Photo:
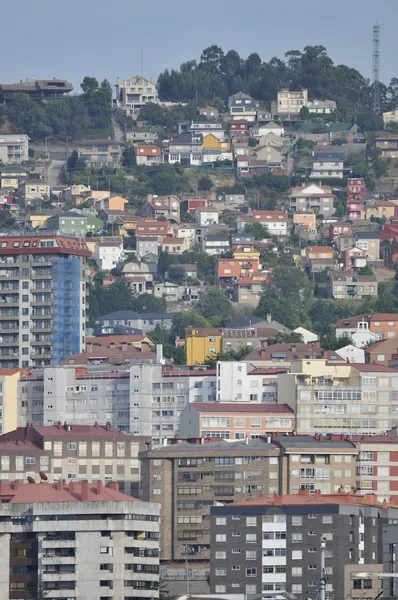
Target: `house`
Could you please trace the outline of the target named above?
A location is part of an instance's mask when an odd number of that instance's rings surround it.
[[[347,178],[347,192],[348,198],[353,199],[357,199],[362,201],[365,199],[366,191],[366,187],[364,178]]]
[[[144,106],[149,103],[158,103],[157,84],[153,81],[140,75],[135,75],[123,80],[118,79],[115,88],[116,102],[116,106],[124,111],[128,115],[135,116],[140,110]]]
[[[231,120],[244,120],[248,122],[256,122],[257,107],[256,103],[251,96],[242,92],[238,92],[229,98],[228,103],[229,112]]]
[[[104,238],[96,244],[93,254],[93,259],[101,270],[105,271],[109,271],[115,267],[121,261],[124,254],[123,247],[123,238],[115,239],[110,239]]]
[[[216,358],[217,354],[221,353],[222,341],[222,329],[216,328],[185,328],[186,365],[203,364],[208,358]]]
[[[104,196],[97,198],[94,197],[93,201],[96,212],[105,211],[119,211],[123,213],[125,210],[125,205],[128,204],[128,200],[120,196],[116,195],[110,195],[108,191],[108,194],[105,198]]]
[[[212,233],[206,232],[203,236],[201,241],[203,253],[204,252],[209,255],[221,255],[230,250],[230,239],[228,233],[218,232],[220,233]]]
[[[352,199],[347,198],[346,204],[347,214],[347,218],[352,221],[359,220],[361,219],[362,207],[362,201],[358,200]]]
[[[378,284],[375,275],[358,275],[353,271],[339,272],[329,271],[328,274],[327,297],[337,299],[366,299],[374,297],[377,297],[378,289]]]
[[[203,135],[200,133],[183,133],[171,139],[169,143],[167,153],[164,154],[165,162],[169,162],[171,164],[180,163],[183,167],[198,166],[202,165]]]
[[[215,107],[210,106],[206,106],[206,107],[199,108],[199,111],[198,111],[200,115],[206,117],[207,119],[216,120],[220,117],[219,112],[217,108]]]
[[[51,189],[49,184],[42,180],[38,179],[31,179],[26,181],[19,185],[16,198],[17,198],[17,203],[25,208],[33,205],[37,203],[37,201],[45,197],[50,198]]]
[[[332,178],[342,179],[344,175],[343,171],[344,165],[344,152],[314,151],[312,155],[312,169],[310,175],[311,178],[325,179]]]
[[[352,344],[348,344],[348,345],[338,349],[338,353],[341,358],[345,359],[347,363],[355,363],[353,364],[365,363],[365,351],[361,348],[359,348]]]
[[[360,248],[366,251],[368,260],[379,260],[380,256],[380,241],[378,237],[378,233],[373,231],[364,232],[356,231],[355,236],[356,241],[355,243],[356,247]]]
[[[185,285],[178,284],[166,281],[161,283],[157,283],[154,285],[153,294],[155,298],[163,298],[167,302],[167,306],[178,303],[182,301],[198,301],[199,296],[197,288],[188,287]]]
[[[136,145],[135,149],[136,153],[136,161],[137,165],[149,165],[158,164],[162,162],[162,156],[160,147],[153,145]]]
[[[164,217],[168,220],[179,222],[180,220],[180,205],[181,201],[176,195],[168,195],[160,196],[149,194],[148,193],[146,201],[139,212],[140,216],[157,220],[160,217]]]
[[[324,100],[308,99],[307,104],[308,111],[311,113],[320,114],[329,114],[335,111],[337,107],[336,102],[332,100]]]
[[[194,215],[195,221],[198,225],[203,226],[207,226],[213,224],[217,224],[219,220],[219,211],[215,208],[214,208],[200,206],[195,209]]]
[[[157,132],[143,129],[139,129],[135,131],[126,131],[125,136],[126,142],[130,142],[134,145],[141,143],[150,144],[155,144],[159,137]]]
[[[272,165],[274,166],[282,164],[282,148],[267,144],[265,145],[260,145],[250,151],[249,162],[249,167],[251,162],[250,157],[252,157],[259,161],[263,161],[268,165]]]
[[[249,133],[249,129],[248,122],[244,120],[235,120],[231,122],[230,121],[229,126],[231,138],[242,137],[240,136],[248,137]]]
[[[352,228],[351,224],[344,221],[329,224],[329,240],[334,243],[338,237],[342,235],[350,235],[352,232]]]
[[[173,227],[175,235],[179,238],[185,238],[187,243],[188,249],[194,246],[196,239],[195,237],[196,227],[194,223],[180,223]]]
[[[67,212],[52,216],[46,221],[46,229],[49,231],[58,231],[65,234],[78,235],[81,237],[85,237],[87,232],[87,216],[83,214],[81,210],[72,210]],[[99,227],[96,229],[101,229],[102,225],[102,221],[98,218]]]
[[[144,313],[140,314],[130,310],[119,310],[96,319],[96,323],[104,328],[113,328],[119,325],[126,327],[130,327],[141,330],[145,333],[154,330],[157,324],[167,329],[170,329],[173,323],[173,315],[168,313]]]
[[[398,357],[398,337],[393,337],[380,340],[365,349],[365,363],[371,363],[382,364],[389,367],[389,361]]]
[[[190,125],[187,128],[187,133],[196,134],[202,134],[203,138],[210,134],[221,142],[225,142],[225,126],[223,122],[197,121],[192,121]]]
[[[299,334],[302,338],[304,343],[307,344],[314,342],[317,342],[319,339],[317,335],[310,331],[302,327],[297,327],[297,328],[293,330],[293,332]]]
[[[249,258],[240,259],[236,258],[219,258],[217,262],[217,275],[219,279],[236,280],[246,276],[250,276],[260,271],[260,264],[258,258],[249,259]]]
[[[369,328],[371,332],[377,335],[380,339],[384,339],[394,337],[398,337],[398,314],[394,313],[373,313],[369,320]]]
[[[379,200],[370,205],[365,204],[361,212],[361,219],[388,219],[396,215],[398,209],[397,205],[392,202]]]
[[[381,157],[386,158],[398,158],[398,133],[394,132],[384,132],[376,134],[375,140],[375,145],[377,149],[381,150]]]
[[[131,262],[124,264],[122,270],[124,278],[130,285],[132,292],[132,294],[137,295],[144,293],[152,293],[154,276],[150,271],[150,267],[145,262],[139,261],[141,262]]]
[[[369,315],[360,315],[358,316],[340,320],[336,322],[335,330],[335,334],[337,338],[347,335],[352,339],[354,346],[361,348],[370,343],[374,343],[380,339],[378,334],[370,331],[369,326]]]
[[[4,102],[8,102],[17,94],[22,93],[28,95],[30,99],[42,101],[42,100],[62,97],[65,94],[74,90],[72,84],[65,80],[61,80],[56,78],[46,80],[37,80],[27,79],[15,84],[0,84],[0,91],[4,97]]]
[[[12,164],[21,164],[29,159],[29,137],[24,134],[0,134],[0,162],[5,165]]]
[[[302,226],[308,229],[316,229],[316,217],[315,213],[311,211],[312,212],[295,212],[293,215],[293,222],[294,226]]]
[[[327,217],[334,214],[334,206],[333,202],[335,197],[330,187],[322,186],[314,184],[304,185],[292,188],[289,198],[290,210],[293,212],[314,212],[317,214],[321,214]]]
[[[187,250],[188,250],[188,244],[186,238],[178,238],[166,237],[161,241],[160,246],[162,252],[166,252],[170,254],[181,254]]]
[[[215,133],[204,133],[203,142],[203,149],[216,149],[221,150],[224,152],[231,153],[231,143],[228,141],[220,140],[220,136]]]
[[[167,221],[157,221],[154,219],[144,219],[137,221],[135,228],[136,236],[143,236],[150,237],[161,240],[165,236],[172,236],[173,232],[171,224]]]
[[[397,123],[398,121],[398,110],[396,109],[391,111],[385,112],[382,115],[383,121],[385,126],[390,124],[393,123]]]
[[[142,257],[148,254],[153,254],[157,256],[159,249],[159,243],[158,239],[151,236],[136,236],[136,251],[137,257]]]
[[[250,133],[251,137],[260,138],[267,135],[271,133],[277,136],[284,137],[284,128],[282,124],[273,121],[267,122],[269,123],[260,124],[256,127],[250,128]]]
[[[306,246],[306,260],[319,259],[333,259],[333,250],[331,246]]]
[[[77,143],[77,149],[78,157],[84,160],[87,166],[91,168],[101,168],[107,166],[118,168],[121,166],[122,160],[123,143],[109,139],[93,139],[91,140],[82,140]]]
[[[287,237],[289,232],[288,226],[289,224],[288,215],[286,212],[279,210],[257,210],[251,209],[247,216],[239,216],[237,220],[237,232],[240,233],[244,231],[247,224],[257,222],[264,226],[270,234],[279,237]]]
[[[298,115],[303,107],[307,106],[308,100],[308,90],[304,89],[300,91],[290,91],[289,89],[283,88],[277,94],[277,101],[275,109],[276,114],[281,115]]]
[[[197,207],[206,207],[207,205],[207,200],[204,198],[189,198],[187,201],[187,212],[191,215],[193,216]]]
[[[340,253],[340,261],[343,265],[343,270],[351,270],[355,268],[361,268],[366,266],[367,262],[367,251],[357,247],[353,247],[348,249],[344,250]]]
[[[13,166],[4,167],[0,169],[0,189],[8,188],[12,188],[13,190],[17,190],[20,184],[28,179],[29,179],[29,170],[21,165],[16,166],[12,165]]]
[[[264,284],[268,283],[269,279],[269,274],[265,273],[250,273],[249,275],[245,275],[236,280],[233,284],[232,293],[232,301],[240,305],[244,305],[248,306],[257,307],[263,290]]]

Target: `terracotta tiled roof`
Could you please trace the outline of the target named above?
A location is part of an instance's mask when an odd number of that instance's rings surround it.
[[[357,363],[351,363],[350,367],[351,366],[362,372],[370,372],[393,373],[398,374],[398,369],[391,367],[379,364]]]
[[[361,495],[349,494],[337,494],[323,495],[319,492],[315,492],[314,494],[310,494],[308,490],[301,491],[297,494],[289,494],[281,496],[276,495],[266,498],[262,497],[252,500],[248,500],[243,502],[239,502],[228,506],[254,506],[258,505],[271,506],[288,506],[336,504],[341,505],[375,506],[384,507],[389,506],[378,501],[376,496],[372,494]],[[397,504],[392,504],[388,505],[397,508]]]
[[[370,318],[370,322],[387,321],[398,321],[398,313],[373,313]]]
[[[286,404],[256,404],[234,403],[215,402],[213,403],[193,403],[190,405],[199,412],[218,413],[218,412],[231,413],[256,413],[273,414],[275,413],[294,414],[293,410]]]
[[[82,501],[95,502],[118,501],[123,502],[127,501],[134,502],[137,500],[118,491],[118,485],[115,481],[111,487],[105,487],[101,481],[94,484],[85,482],[64,484],[61,480],[57,484],[43,483],[34,484],[30,483],[22,484],[15,482],[8,485],[0,482],[0,499],[7,499],[13,504],[41,503],[54,502],[77,502]],[[83,499],[86,491],[87,499]]]

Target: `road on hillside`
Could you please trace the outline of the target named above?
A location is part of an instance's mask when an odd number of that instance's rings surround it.
[[[51,188],[59,185],[60,184],[59,180],[62,169],[66,161],[58,160],[52,160],[49,165],[47,169],[47,176],[46,178]]]

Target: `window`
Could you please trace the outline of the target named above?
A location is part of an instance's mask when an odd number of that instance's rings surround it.
[[[331,516],[323,516],[322,519],[322,523],[325,524],[329,524],[333,523],[333,517]]]
[[[301,577],[302,575],[302,567],[292,567],[291,575],[294,577]]]
[[[246,520],[246,526],[257,526],[257,518],[255,517],[247,517]]]
[[[215,571],[215,575],[218,576],[225,576],[226,574],[226,568],[216,568]]]
[[[226,585],[216,585],[215,588],[215,592],[221,594],[226,592]]]
[[[257,575],[257,569],[256,567],[252,567],[250,568],[246,568],[246,577],[252,577]]]
[[[246,543],[255,543],[257,540],[257,536],[254,532],[253,534],[246,534]]]
[[[35,464],[35,457],[29,457],[27,456],[25,460],[26,465],[27,464],[31,464],[31,465]]]
[[[300,550],[293,550],[292,553],[292,560],[302,560],[302,551]]]
[[[302,517],[294,516],[292,518],[292,526],[302,526]]]
[[[226,534],[217,534],[216,537],[216,542],[225,542],[227,541],[227,537]]]
[[[302,593],[302,584],[292,584],[292,588],[291,589],[292,593]]]
[[[292,543],[301,543],[303,539],[303,534],[301,533],[293,533],[292,536]]]
[[[253,550],[249,550],[251,551],[246,551],[246,560],[256,560],[257,558],[257,551]]]
[[[216,525],[225,525],[227,524],[227,520],[226,517],[218,517],[220,518],[216,518]]]
[[[226,551],[216,551],[215,556],[216,559],[226,559]]]

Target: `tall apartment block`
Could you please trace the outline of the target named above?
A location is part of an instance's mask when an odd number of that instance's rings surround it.
[[[129,600],[144,598],[154,600],[159,597],[159,505],[140,502],[118,491],[117,482],[112,482],[106,488],[100,480],[93,485],[87,482],[66,484],[60,481],[56,484],[43,483],[39,484],[0,484],[0,528],[1,550],[0,573],[0,600],[38,598],[72,600],[78,599],[91,600],[114,598]]]
[[[145,450],[150,437],[134,436],[125,434],[107,425],[92,424],[92,426],[64,424],[59,423],[55,426],[31,425],[19,428],[0,436],[0,481],[19,480],[26,481],[27,477],[31,477],[36,481],[40,481],[40,472],[44,472],[50,482],[56,482],[60,479],[68,481],[117,481],[121,492],[139,498],[140,466],[138,453]]]
[[[0,368],[19,368],[41,367],[58,364],[68,356],[82,351],[85,346],[86,292],[87,258],[92,255],[83,239],[45,233],[38,235],[2,237],[0,245]]]
[[[211,508],[210,527],[210,593],[259,594],[263,592],[291,592],[299,597],[314,598],[319,590],[321,577],[320,556],[321,539],[326,542],[325,559],[326,598],[374,600],[383,589],[378,574],[383,571],[383,539],[387,527],[398,519],[398,507],[377,502],[375,496],[361,496],[350,494],[322,495],[319,491],[312,495],[306,489],[296,495],[274,496]]]
[[[141,464],[141,499],[153,502],[161,501],[161,560],[182,560],[184,556],[182,549],[187,543],[195,561],[208,560],[210,555],[210,507],[218,503],[228,504],[232,502],[271,494],[278,491],[279,479],[278,461],[279,451],[277,447],[263,439],[252,439],[238,442],[216,441],[202,442],[200,438],[191,443],[184,441],[168,446],[150,450],[140,454]]]

